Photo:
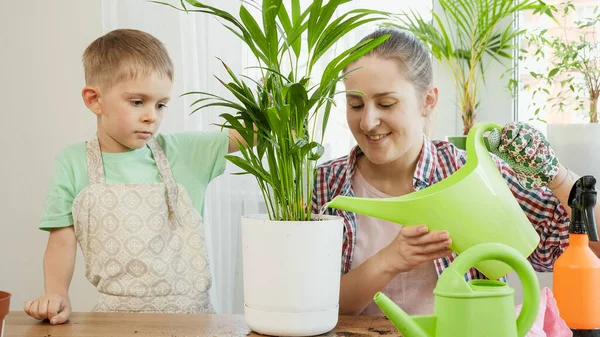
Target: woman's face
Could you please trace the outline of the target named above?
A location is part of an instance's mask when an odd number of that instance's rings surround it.
[[[348,74],[344,83],[347,91],[359,91],[347,93],[347,122],[358,144],[370,162],[377,165],[383,165],[392,163],[398,160],[415,160],[419,154],[422,147],[425,119],[432,111],[437,101],[437,88],[433,87],[428,88],[425,93],[420,93],[411,82],[407,80],[397,60],[391,59],[382,59],[375,56],[368,56],[360,59],[349,67],[348,70],[359,68]]]

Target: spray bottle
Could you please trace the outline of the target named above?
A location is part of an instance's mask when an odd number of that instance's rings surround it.
[[[579,178],[571,189],[568,201],[568,205],[572,210],[569,232],[569,246],[555,262],[553,278],[553,289],[560,315],[572,331],[574,337],[600,337],[600,260],[589,247],[589,240],[599,241],[594,214],[594,209],[597,199],[597,193],[595,189],[596,179],[590,175]]]

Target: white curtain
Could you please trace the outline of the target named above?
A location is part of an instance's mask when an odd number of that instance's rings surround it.
[[[218,116],[222,112],[217,109],[208,109],[191,115],[189,105],[195,98],[187,96],[178,98],[181,93],[192,91],[204,91],[226,96],[230,96],[213,75],[226,79],[227,75],[217,58],[221,58],[234,72],[256,77],[257,72],[244,68],[255,65],[255,60],[241,41],[212,17],[196,13],[189,14],[143,0],[100,0],[102,4],[103,27],[104,33],[117,28],[131,28],[143,30],[155,36],[165,44],[175,64],[175,80],[172,99],[161,130],[165,133],[196,130],[206,131],[219,129],[213,124],[222,122]],[[225,174],[214,180],[207,190],[205,208],[206,234],[213,278],[211,297],[217,313],[243,313],[243,301],[240,218],[244,214],[266,213],[259,189],[251,176],[239,176],[230,174],[239,170],[228,162]],[[344,97],[340,96],[336,101],[338,106],[332,111],[324,142],[326,151],[322,160],[327,160],[347,154],[355,142],[346,124]],[[410,8],[424,12],[431,9],[431,0],[416,4],[409,0],[356,0],[342,6],[341,13],[354,8],[368,8],[398,12]],[[362,28],[349,35],[334,48],[315,69],[316,76],[333,56],[354,44],[375,28],[374,24]],[[203,2],[237,14],[240,0],[204,0]],[[178,7],[179,0],[168,1]],[[302,0],[304,9],[310,0]]]

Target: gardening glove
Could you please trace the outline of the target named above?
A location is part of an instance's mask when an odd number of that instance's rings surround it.
[[[515,122],[505,125],[502,131],[493,130],[488,137],[491,152],[495,154],[506,162],[513,169],[520,184],[527,189],[534,189],[547,185],[554,180],[559,171],[559,163],[555,154],[546,138],[541,132],[530,125],[522,122]]]

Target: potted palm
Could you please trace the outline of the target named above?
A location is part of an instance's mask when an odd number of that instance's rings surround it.
[[[467,135],[476,120],[479,103],[479,92],[482,84],[485,84],[486,72],[492,61],[512,60],[515,47],[515,39],[525,32],[515,28],[514,21],[516,14],[522,11],[530,11],[551,14],[548,7],[540,0],[439,0],[440,9],[432,12],[434,21],[425,20],[418,12],[402,13],[392,25],[411,32],[421,39],[429,48],[434,58],[438,60],[455,82],[457,98],[460,108],[463,127],[463,135]],[[449,141],[455,141],[457,146],[464,148],[465,137],[449,137]]]
[[[328,331],[337,325],[343,228],[343,220],[338,217],[311,214],[315,172],[317,161],[323,153],[322,139],[336,92],[336,84],[345,76],[342,70],[388,37],[367,41],[340,53],[329,62],[320,77],[315,76],[313,68],[332,46],[347,33],[364,24],[388,18],[388,13],[364,9],[357,9],[335,16],[337,8],[350,0],[313,1],[307,8],[301,9],[300,0],[292,0],[290,9],[280,0],[263,0],[261,5],[254,2],[246,2],[239,7],[239,19],[227,12],[194,0],[181,1],[181,8],[167,4],[172,7],[189,12],[203,13],[216,17],[248,46],[257,60],[262,76],[260,82],[237,74],[223,63],[230,77],[227,81],[219,79],[235,99],[228,99],[206,92],[188,93],[202,96],[193,104],[195,111],[210,107],[232,108],[233,112],[220,114],[224,121],[222,127],[236,130],[245,142],[239,141],[240,155],[226,158],[242,170],[241,174],[252,174],[257,180],[269,214],[243,216],[242,223],[243,264],[245,320],[253,331],[271,335],[317,335]],[[258,22],[245,5],[256,6],[260,13]],[[249,147],[244,144],[252,144],[256,138],[256,147]]]
[[[577,9],[572,2],[567,2],[557,9],[561,13],[560,24],[553,27],[531,31],[526,37],[528,44],[523,51],[522,60],[529,59],[531,63],[546,64],[546,69],[539,69],[539,67],[525,68],[530,78],[526,79],[523,89],[531,92],[532,97],[539,97],[528,107],[533,110],[534,119],[548,122],[547,128],[549,140],[560,159],[566,166],[579,173],[600,176],[600,126],[598,118],[598,99],[600,95],[600,41],[598,41],[598,30],[600,26],[600,13],[597,5],[589,17],[574,18]],[[572,122],[580,117],[584,118],[578,123]]]

